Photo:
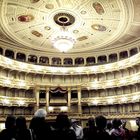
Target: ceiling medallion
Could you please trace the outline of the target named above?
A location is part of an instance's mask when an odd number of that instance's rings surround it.
[[[72,25],[75,21],[75,20],[74,16],[68,13],[59,13],[55,15],[54,18],[55,23],[59,25],[60,26],[68,26]]]

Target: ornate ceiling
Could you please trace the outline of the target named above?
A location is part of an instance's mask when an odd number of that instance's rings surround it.
[[[55,53],[59,51],[52,46],[51,40],[51,36],[59,32],[64,25],[66,29],[76,37],[76,42],[73,49],[72,49],[67,53],[86,53],[103,50],[110,49],[114,49],[118,47],[123,49],[124,44],[130,44],[133,42],[139,41],[140,37],[139,33],[140,31],[140,0],[23,0],[1,0],[0,4],[1,10],[0,20],[1,30],[1,35],[0,39],[15,43],[19,48],[25,48],[29,50],[37,50],[41,52]]]

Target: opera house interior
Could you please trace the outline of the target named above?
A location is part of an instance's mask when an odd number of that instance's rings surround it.
[[[48,113],[46,119],[53,121],[58,113],[63,112],[68,113],[69,117],[78,119],[85,125],[86,120],[92,116],[103,115],[108,119],[119,118],[128,120],[134,125],[134,119],[140,115],[140,11],[140,0],[51,0],[0,0],[0,129],[4,128],[3,124],[7,115],[12,114],[16,116],[24,115],[29,122],[37,108],[44,108]]]

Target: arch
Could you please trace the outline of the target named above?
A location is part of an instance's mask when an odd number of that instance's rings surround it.
[[[61,58],[57,57],[53,57],[52,60],[52,65],[61,65]]]
[[[23,53],[19,53],[21,52],[17,53],[16,58],[16,60],[22,61],[26,61],[26,55]]]
[[[95,57],[87,57],[86,59],[86,63],[87,65],[91,65],[95,64],[96,60],[95,62]]]
[[[14,52],[12,50],[8,50],[8,48],[5,52],[5,55],[6,57],[14,59]]]
[[[49,64],[49,58],[44,56],[41,56],[39,59],[39,63],[42,64]]]
[[[107,58],[106,55],[101,55],[103,56],[99,56],[98,59],[98,63],[106,63],[107,62]]]
[[[64,65],[73,65],[73,60],[70,58],[64,58]]]
[[[120,59],[122,59],[128,58],[128,52],[126,51],[122,51],[122,53],[121,51],[119,55]]]
[[[118,58],[117,59],[117,54],[115,53],[111,54],[109,56],[109,62],[116,62]]]
[[[37,56],[33,55],[29,55],[28,58],[28,62],[35,63],[37,63]]]
[[[80,65],[84,64],[84,58],[80,57],[79,57],[75,59],[75,63],[76,65]]]
[[[138,49],[137,48],[133,48],[131,49],[130,50],[130,56],[132,56],[138,53]]]

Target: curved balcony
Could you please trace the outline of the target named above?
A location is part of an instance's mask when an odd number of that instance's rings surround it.
[[[11,70],[15,70],[28,73],[46,74],[63,75],[71,75],[84,74],[101,73],[116,71],[127,68],[132,67],[139,64],[140,62],[140,53],[138,53],[130,58],[126,59],[116,62],[109,64],[100,65],[94,66],[74,67],[60,67],[44,66],[29,64],[21,62],[16,61],[5,57],[4,56],[0,56],[0,66],[4,68],[7,68]]]
[[[80,87],[84,89],[86,89],[85,88],[89,90],[90,89],[104,89],[118,87],[127,86],[135,84],[140,82],[140,72],[138,72],[138,73],[130,75],[131,76],[126,76],[122,78],[118,77],[118,79],[108,80],[93,81],[83,82],[76,81],[72,82],[68,82],[62,83],[61,79],[58,83],[57,81],[53,82],[43,82],[36,80],[37,79],[30,81],[32,80],[22,80],[6,77],[0,77],[0,85],[4,87],[27,89],[37,87],[35,86],[48,87],[56,87],[60,86],[67,87]]]
[[[28,106],[30,104],[34,104],[36,102],[35,99],[36,98],[26,98],[18,97],[14,97],[0,96],[0,106]]]

